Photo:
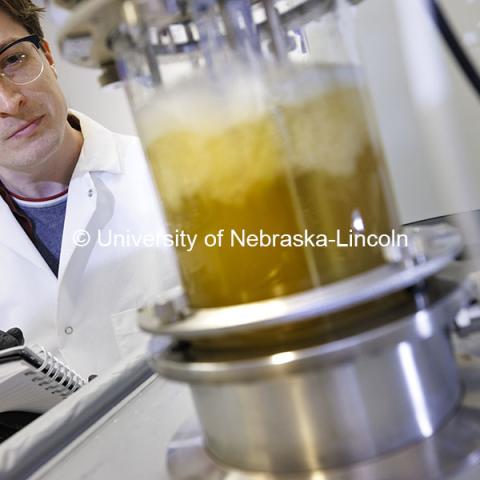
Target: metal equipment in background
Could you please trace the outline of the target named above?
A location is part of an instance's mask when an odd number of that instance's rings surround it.
[[[230,0],[145,1],[93,0],[78,4],[60,39],[65,58],[81,65],[103,67],[107,83],[118,75],[125,84],[172,232],[198,236],[195,250],[176,249],[185,291],[180,295],[167,292],[162,300],[141,310],[140,325],[154,336],[150,348],[151,365],[164,377],[190,385],[198,420],[179,426],[164,457],[172,479],[370,480],[451,478],[463,471],[476,471],[480,450],[480,383],[468,356],[456,357],[450,337],[455,330],[472,331],[470,308],[478,296],[475,279],[466,271],[452,273],[463,250],[460,231],[446,224],[400,228],[354,40],[355,2],[337,0],[264,1]],[[314,246],[304,239],[307,232],[328,243]],[[157,348],[157,337],[170,336],[170,346]],[[436,126],[444,133],[446,124],[431,123],[429,133],[433,138]],[[294,246],[260,242],[287,242],[295,237]],[[369,245],[372,237],[385,241]]]

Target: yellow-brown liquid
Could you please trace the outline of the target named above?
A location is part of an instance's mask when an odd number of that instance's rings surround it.
[[[230,245],[230,230],[272,234],[322,233],[334,239],[338,229],[347,235],[353,225],[361,225],[365,233],[390,232],[393,224],[386,202],[381,171],[382,161],[372,147],[358,93],[352,85],[339,85],[321,91],[296,103],[277,104],[274,109],[258,109],[252,116],[228,116],[224,123],[210,121],[210,111],[191,113],[199,119],[198,124],[173,118],[171,126],[148,141],[147,152],[163,202],[171,231],[178,229],[199,238],[191,253],[182,248],[177,251],[185,289],[192,307],[214,307],[255,301],[294,293],[327,283],[367,270],[382,262],[380,250],[372,248],[338,248],[333,244],[323,248],[283,247],[243,247]],[[215,233],[222,229],[226,232],[222,247],[206,247],[203,241],[205,235]]]
[[[351,234],[389,234],[397,225],[386,187],[383,158],[374,148],[370,138],[359,92],[354,88],[339,88],[294,106],[282,107],[291,144],[289,151],[296,189],[305,223],[309,231],[323,233],[329,237],[338,239],[344,245]],[[320,283],[325,284],[365,271],[382,263],[383,259],[380,248],[362,247],[340,247],[332,246],[327,248],[315,248],[313,252]]]

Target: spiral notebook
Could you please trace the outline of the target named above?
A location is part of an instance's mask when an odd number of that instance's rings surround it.
[[[0,351],[0,412],[15,411],[21,411],[39,413],[44,413],[84,385],[86,381],[75,372],[42,347],[38,346],[27,347],[19,346]]]

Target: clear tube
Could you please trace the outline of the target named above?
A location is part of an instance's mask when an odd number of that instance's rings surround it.
[[[384,261],[380,248],[361,243],[355,247],[349,246],[350,239],[391,233],[398,225],[381,152],[368,116],[363,97],[364,84],[360,67],[352,63],[339,31],[339,22],[345,2],[324,1],[296,11],[286,2],[267,2],[262,10],[258,4],[250,12],[250,2],[233,1],[220,3],[193,3],[192,13],[199,42],[196,48],[173,55],[157,55],[161,76],[176,64],[178,69],[177,80],[152,86],[148,101],[137,102],[135,91],[138,78],[140,50],[132,51],[127,42],[118,42],[117,53],[125,69],[134,111],[172,232],[182,232],[197,240],[191,249],[179,247],[177,253],[187,296],[192,307],[212,307],[249,302],[291,294],[343,279],[376,267]],[[161,52],[161,45],[153,45],[150,50]],[[134,69],[129,68],[129,58],[134,59]]]

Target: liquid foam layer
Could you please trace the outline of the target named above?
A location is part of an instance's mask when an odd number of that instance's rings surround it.
[[[221,134],[225,130],[237,124],[254,120],[265,115],[268,109],[268,92],[264,82],[256,75],[238,72],[233,74],[228,74],[219,81],[209,81],[203,77],[191,79],[165,91],[160,92],[154,102],[140,110],[137,114],[141,134],[144,141],[147,145],[156,140],[159,136],[176,131],[189,131],[208,136]]]
[[[225,201],[240,203],[246,191],[271,183],[280,176],[302,174],[309,171],[324,171],[337,175],[352,175],[358,158],[370,143],[367,125],[356,84],[356,72],[350,67],[337,67],[302,68],[289,72],[282,72],[265,81],[253,75],[228,75],[217,85],[200,80],[195,84],[190,82],[159,96],[155,103],[141,111],[139,126],[163,197],[172,208],[180,208],[183,198],[201,194]]]
[[[270,111],[275,104],[301,104],[313,97],[341,88],[356,88],[360,77],[358,69],[348,66],[333,65],[317,67],[297,67],[283,71],[275,71],[264,80],[258,75],[238,69],[226,75],[218,82],[202,77],[191,79],[165,91],[160,91],[154,101],[137,112],[140,132],[146,145],[157,139],[159,135],[175,130],[193,130],[208,134],[216,134],[238,123],[254,120]]]

